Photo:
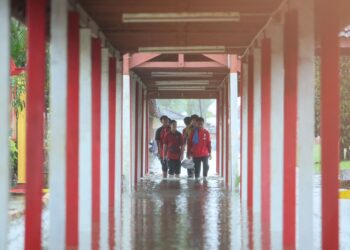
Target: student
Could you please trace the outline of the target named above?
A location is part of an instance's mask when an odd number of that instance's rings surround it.
[[[173,121],[170,121],[170,132],[165,136],[163,149],[164,155],[164,161],[167,161],[169,169],[169,177],[174,177],[174,173],[177,178],[179,178],[180,173],[181,169],[181,161],[183,158],[184,148],[183,137],[181,133],[177,131],[177,123],[175,120],[171,120]]]
[[[192,132],[189,138],[188,146],[188,150],[193,158],[195,170],[195,176],[197,180],[200,176],[201,166],[201,162],[203,162],[203,175],[204,179],[206,178],[208,173],[209,167],[208,160],[211,159],[211,144],[210,135],[207,130],[203,128],[204,122],[204,118],[200,117],[196,119],[196,126]]]
[[[196,126],[196,121],[199,116],[195,114],[193,114],[190,118],[190,123],[188,126],[185,121],[186,127],[183,131],[183,134],[185,142],[183,142],[187,144],[187,155],[186,153],[187,158],[190,158],[190,149],[188,145],[189,139],[190,136],[192,132]],[[193,178],[194,174],[194,169],[187,169],[188,177],[189,178]]]
[[[162,167],[163,177],[165,178],[167,177],[167,173],[168,167],[166,163],[167,162],[163,160],[163,143],[165,136],[169,131],[170,130],[169,123],[169,118],[166,116],[161,116],[160,120],[162,124],[163,125],[156,130],[155,139],[157,143],[158,153],[157,155],[161,163]]]

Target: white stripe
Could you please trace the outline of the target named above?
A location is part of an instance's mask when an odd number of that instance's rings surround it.
[[[109,192],[109,52],[107,48],[102,48],[101,51],[101,147],[100,156],[101,154],[100,162],[101,166],[100,185],[100,193],[101,191],[100,200],[101,207],[100,210],[101,222],[100,229],[100,249],[108,249],[108,214],[109,208],[108,204]]]
[[[225,183],[226,181],[226,156],[227,158],[226,149],[227,145],[226,144],[227,132],[227,127],[226,104],[226,92],[227,90],[225,85],[223,89],[223,91],[224,89],[222,98],[223,100],[223,106],[221,110],[222,110],[223,118],[223,123],[222,125],[223,131],[222,135],[223,145],[222,151],[223,155],[223,161],[222,165],[223,165],[222,175],[224,179]],[[225,83],[226,85],[226,82]]]
[[[314,132],[314,94],[315,73],[314,50],[315,52],[314,29],[314,1],[298,1],[299,7],[299,66],[298,70],[299,74],[298,79],[298,147],[298,179],[299,183],[298,190],[299,204],[297,212],[297,244],[299,249],[313,249],[313,154]]]
[[[143,108],[142,101],[142,86],[139,82],[139,87],[138,100],[139,100],[138,105],[138,115],[139,119],[137,124],[138,128],[138,152],[137,156],[138,164],[138,176],[137,174],[138,180],[141,178],[141,173],[142,155],[141,146],[143,142],[142,141],[142,123],[143,125],[142,116],[142,106]]]
[[[131,80],[131,127],[131,132],[132,140],[130,141],[131,143],[131,166],[130,164],[131,172],[131,187],[134,187],[135,170],[136,162],[136,152],[135,148],[136,140],[136,120],[135,122],[136,116],[136,97],[137,99],[136,92],[136,81],[133,77]]]
[[[91,174],[92,168],[91,158],[92,150],[92,105],[91,72],[91,30],[85,28],[80,30],[80,72],[79,105],[80,109],[79,110],[79,213],[78,217],[79,221],[79,249],[86,250],[91,248],[92,212],[92,172]]]
[[[118,60],[116,67],[116,100],[116,136],[115,134],[116,142],[116,149],[115,156],[116,154],[115,173],[115,237],[116,249],[121,249],[121,241],[122,237],[121,228],[122,224],[121,215],[122,217],[121,210],[121,193],[122,189],[121,176],[122,165],[123,167],[121,148],[122,150],[122,137],[123,135],[121,127],[122,127],[123,112],[122,107],[122,95],[123,97],[122,89],[123,83],[122,66],[122,62]]]
[[[242,66],[243,73],[242,80],[243,78],[242,85],[242,104],[241,102],[242,108],[242,132],[241,130],[242,136],[242,171],[241,176],[242,174],[242,181],[241,185],[242,191],[242,201],[247,201],[247,179],[248,181],[247,174],[247,161],[248,145],[247,141],[248,133],[247,135],[248,115],[248,82],[248,67],[247,63],[243,63]]]
[[[68,5],[66,0],[51,0],[51,26],[50,59],[51,78],[50,81],[50,127],[49,168],[49,173],[50,201],[49,205],[50,215],[50,221],[51,225],[49,233],[49,245],[50,249],[65,249],[66,207],[66,128],[67,94],[67,17]]]
[[[9,76],[10,68],[9,66],[10,62],[10,8],[8,0],[0,1],[0,37],[2,38],[0,41],[0,92],[0,118],[1,122],[0,131],[0,155],[1,153],[0,162],[0,206],[0,249],[7,249],[8,218],[9,181],[9,126],[10,122],[9,103],[9,94],[10,80]]]
[[[283,48],[283,26],[280,24],[274,24],[270,27],[271,41],[271,64],[273,73],[271,77],[271,157],[271,233],[272,249],[282,249],[283,212],[283,158],[284,116],[284,71]]]
[[[142,161],[143,171],[143,176],[147,175],[146,174],[146,164],[147,166],[146,158],[146,154],[148,154],[148,149],[147,134],[146,125],[148,121],[147,120],[147,91],[141,91],[144,93],[142,93],[144,97],[143,104],[143,125],[143,157]]]
[[[130,149],[131,137],[130,135],[131,131],[131,122],[130,101],[131,95],[130,76],[128,75],[123,75],[123,120],[122,118],[123,126],[123,132],[122,130],[123,141],[122,145],[123,149],[123,179],[124,183],[123,187],[126,192],[130,192],[131,190],[131,163],[132,165],[131,158],[131,153]]]
[[[222,142],[221,144],[222,140],[223,136],[222,137],[223,129],[222,120],[223,112],[223,108],[221,104],[222,96],[222,91],[220,90],[218,95],[217,104],[219,107],[220,116],[218,122],[217,126],[219,127],[219,139],[216,143],[218,148],[219,146],[220,150],[220,154],[217,154],[218,161],[219,167],[218,165],[219,169],[218,173],[220,177],[222,176],[222,172],[221,168],[222,164],[222,157],[223,153]]]
[[[239,142],[240,144],[239,135],[239,126],[238,101],[238,94],[237,90],[238,86],[238,74],[236,73],[231,73],[230,76],[230,112],[230,140],[231,144],[230,148],[231,154],[230,152],[231,158],[230,164],[231,168],[231,187],[233,191],[235,187],[235,182],[238,175],[238,166]]]
[[[253,148],[254,159],[253,166],[253,209],[254,217],[253,215],[254,223],[254,249],[261,249],[261,237],[259,237],[261,230],[261,48],[255,48],[254,51],[254,122],[253,139],[254,137]]]
[[[121,192],[122,186],[121,181],[122,159],[122,155],[121,151],[122,147],[122,121],[123,117],[122,102],[123,95],[122,91],[123,81],[123,76],[121,72],[122,70],[122,63],[121,61],[117,61],[116,82],[116,132],[115,136],[116,144],[115,160],[116,158],[115,167],[115,202],[117,203],[121,201]]]

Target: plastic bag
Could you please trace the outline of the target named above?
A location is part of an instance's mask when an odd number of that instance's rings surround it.
[[[181,162],[181,166],[187,169],[194,169],[194,165],[195,165],[192,159],[185,159]]]

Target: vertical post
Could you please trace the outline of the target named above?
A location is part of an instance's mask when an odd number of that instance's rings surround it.
[[[217,118],[216,125],[216,174],[219,175],[220,171],[220,156],[221,158],[220,149],[221,151],[220,142],[220,133],[221,129],[220,122],[221,117],[220,112],[220,92],[218,91],[216,95],[217,95],[216,100],[216,120]]]
[[[108,248],[108,231],[109,227],[108,223],[109,205],[109,50],[106,48],[102,48],[101,51],[101,100],[100,104],[101,106],[101,124],[100,134],[101,142],[100,153],[101,157],[100,162],[101,169],[100,188],[100,222],[101,220],[100,229],[100,243],[99,248],[104,249]]]
[[[146,133],[146,91],[147,90],[143,89],[141,94],[142,96],[142,137],[141,135],[142,141],[141,150],[142,154],[141,173],[141,177],[144,177],[146,172],[145,170],[146,162],[147,146]]]
[[[296,234],[296,166],[297,118],[297,81],[298,73],[297,69],[298,63],[298,14],[296,10],[291,10],[286,13],[285,19],[284,36],[284,70],[285,74],[284,91],[284,136],[284,180],[283,195],[284,199],[283,216],[283,247],[294,249],[296,248],[295,240]]]
[[[282,249],[283,216],[283,141],[283,137],[284,111],[283,113],[284,87],[283,83],[284,81],[283,40],[283,25],[274,22],[268,31],[271,36],[271,69],[273,73],[271,79],[271,159],[271,184],[270,188],[271,196],[271,218],[271,237],[272,249]]]
[[[0,152],[2,156],[0,159],[0,215],[0,248],[5,250],[7,246],[8,218],[9,186],[9,153],[8,131],[10,123],[9,103],[10,83],[10,42],[10,5],[8,0],[0,1],[0,35],[3,39],[0,43],[0,65],[2,65],[0,68],[0,117],[2,124],[0,127]]]
[[[125,54],[123,57],[123,92],[122,101],[123,105],[122,110],[123,114],[122,125],[123,130],[122,133],[123,162],[122,160],[123,168],[123,173],[125,182],[123,186],[124,186],[126,192],[130,192],[131,190],[132,179],[131,178],[131,163],[132,165],[131,156],[131,151],[133,150],[131,146],[131,105],[131,87],[129,71],[129,54]]]
[[[92,212],[92,164],[91,160],[92,148],[92,90],[91,67],[91,33],[90,29],[85,28],[80,30],[80,56],[79,93],[79,171],[79,199],[78,208],[79,242],[79,249],[91,249],[91,244],[92,220],[91,216]]]
[[[40,249],[41,245],[41,222],[42,200],[43,171],[44,157],[44,124],[45,98],[44,94],[46,77],[46,25],[47,21],[46,16],[46,0],[37,0],[39,1],[27,0],[28,41],[28,71],[27,94],[27,133],[26,144],[32,146],[26,148],[26,154],[27,158],[26,165],[27,175],[26,198],[25,237],[25,249]]]
[[[257,249],[261,248],[261,234],[260,236],[261,228],[261,143],[262,145],[261,138],[261,48],[254,48],[253,53],[254,57],[253,86],[254,90],[253,91],[253,156],[254,154],[253,161],[253,205],[254,245]]]
[[[138,134],[138,152],[137,159],[138,163],[137,164],[138,168],[137,175],[137,181],[141,178],[142,174],[142,149],[143,141],[142,137],[143,127],[143,102],[143,89],[141,84],[139,82],[139,88],[137,93],[138,103],[138,114],[137,112],[138,117],[137,130],[139,131]]]
[[[250,53],[248,60],[248,114],[248,118],[247,145],[248,149],[247,156],[247,165],[248,169],[247,176],[247,194],[248,198],[247,203],[249,209],[253,208],[253,186],[254,156],[253,148],[254,142],[254,86],[254,55]]]
[[[222,89],[221,103],[222,117],[222,139],[221,141],[222,145],[222,149],[221,168],[221,175],[226,181],[226,173],[225,169],[226,165],[226,125],[226,107],[225,103],[226,95],[226,81]]]
[[[122,148],[123,132],[122,128],[123,122],[123,62],[117,59],[116,70],[117,74],[116,85],[116,131],[115,136],[116,144],[115,157],[116,161],[115,166],[116,164],[115,177],[115,200],[117,203],[121,201],[122,181],[121,176],[122,178],[123,160],[123,153]]]
[[[317,1],[319,5],[321,53],[321,136],[322,140],[321,151],[322,173],[322,245],[323,249],[339,249],[339,216],[338,191],[339,185],[338,181],[339,165],[339,149],[340,127],[340,90],[339,67],[339,39],[338,35],[339,31],[339,0],[332,1],[332,5],[326,0]]]
[[[131,81],[131,90],[130,107],[131,127],[130,125],[131,131],[130,149],[131,151],[131,166],[130,164],[131,172],[131,187],[134,188],[135,186],[136,164],[136,158],[135,160],[136,154],[136,141],[137,143],[136,136],[136,98],[137,100],[136,93],[136,89],[137,83],[134,77],[135,76],[132,76]]]
[[[243,62],[242,67],[242,73],[243,71],[242,80],[242,119],[242,127],[241,131],[242,135],[242,156],[241,154],[242,162],[242,171],[241,176],[242,174],[241,191],[242,195],[241,199],[243,202],[243,204],[246,204],[248,197],[248,143],[248,69],[248,64]]]
[[[108,96],[109,106],[108,110],[109,114],[108,141],[109,145],[108,149],[109,165],[109,192],[108,190],[109,198],[108,204],[109,208],[109,248],[112,249],[115,247],[114,235],[115,225],[115,193],[116,185],[115,181],[116,165],[116,76],[116,72],[117,66],[115,57],[111,57],[109,60],[109,77]]]
[[[148,151],[149,141],[150,141],[149,138],[149,103],[148,92],[146,89],[145,94],[145,98],[146,112],[146,116],[145,120],[146,124],[146,135],[145,152],[146,158],[145,163],[146,169],[145,174],[147,175],[149,172],[149,149]]]
[[[139,143],[140,145],[139,136],[139,129],[138,125],[140,121],[139,120],[139,103],[140,105],[139,96],[139,85],[140,85],[138,81],[135,81],[134,103],[135,107],[134,118],[134,126],[135,131],[134,144],[134,163],[135,161],[134,168],[134,184],[136,188],[137,184],[137,183],[139,171],[138,172],[139,164],[139,160],[138,162],[140,152],[139,151]]]
[[[101,199],[100,190],[101,167],[100,163],[101,157],[101,99],[101,41],[97,38],[92,38],[92,53],[91,57],[92,63],[92,72],[91,70],[92,78],[92,201],[92,245],[93,249],[98,249],[99,244],[100,228],[100,197]]]
[[[231,133],[229,128],[230,126],[230,121],[229,112],[230,112],[229,108],[230,98],[229,94],[230,90],[229,79],[228,79],[226,84],[225,99],[225,125],[225,181],[226,187],[228,187],[231,181],[230,172],[230,156],[229,152],[230,148],[230,140],[229,142],[230,135]]]
[[[50,67],[51,71],[50,88],[50,135],[49,160],[49,184],[51,197],[49,205],[50,213],[50,223],[55,226],[50,227],[49,242],[49,246],[56,249],[65,249],[66,209],[66,129],[67,99],[67,85],[68,81],[67,74],[67,39],[68,5],[66,0],[51,0],[51,28]]]
[[[298,238],[297,236],[299,249],[312,249],[313,245],[313,171],[314,161],[313,157],[315,113],[315,60],[315,40],[314,17],[314,0],[309,1],[297,0],[299,17],[298,28],[298,39],[299,44],[298,61],[298,85],[297,89],[298,115],[298,140],[297,151],[299,168],[298,179],[298,201],[299,206],[298,213]]]
[[[255,228],[259,231],[260,222],[260,218],[261,208],[261,143],[262,145],[261,138],[261,48],[254,48],[254,68],[253,75],[254,73],[253,94],[253,139],[253,152],[254,156],[253,163],[253,178],[254,182],[253,187],[253,198],[254,202],[253,207],[253,212],[258,216],[254,216],[255,223],[254,221]]]
[[[67,100],[67,114],[66,157],[66,176],[67,180],[66,189],[66,248],[78,248],[78,198],[79,189],[78,187],[79,179],[79,112],[79,46],[80,40],[79,35],[79,14],[76,12],[69,12],[68,39],[68,77]]]
[[[231,189],[233,190],[235,187],[235,182],[238,175],[238,165],[239,143],[239,122],[238,105],[237,107],[238,101],[238,79],[239,63],[237,55],[230,55],[230,88],[229,86],[230,91],[229,96],[230,94],[230,131],[231,131],[230,135],[230,139],[231,145],[230,144],[231,166]]]
[[[270,249],[270,200],[271,170],[271,42],[269,38],[262,39],[261,73],[261,143],[261,210],[262,238],[262,245],[264,249]]]

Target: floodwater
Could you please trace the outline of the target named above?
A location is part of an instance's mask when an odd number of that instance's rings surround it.
[[[161,175],[160,166],[155,162],[152,166],[151,172],[152,174],[140,180],[135,191],[131,193],[123,193],[120,198],[122,202],[116,201],[115,216],[114,242],[108,242],[106,235],[101,235],[100,249],[108,249],[111,243],[115,249],[164,249],[168,250],[175,249],[236,249],[240,250],[251,249],[262,249],[262,238],[266,235],[261,232],[262,225],[254,225],[250,219],[250,214],[246,208],[240,204],[239,192],[226,190],[222,178],[215,176],[215,166],[211,166],[207,181],[202,179],[196,180],[186,178],[186,172],[182,170],[181,179],[163,179]],[[350,249],[350,200],[340,200],[340,243],[341,249]],[[320,193],[321,189],[319,174],[314,176],[314,249],[321,249],[321,233],[320,229],[321,221]],[[23,218],[11,222],[9,241],[9,249],[23,249],[23,240],[24,228]],[[44,209],[43,216],[43,249],[47,248],[47,243],[49,222],[48,211]],[[102,234],[108,234],[108,230],[101,229]],[[271,245],[275,245],[272,240]]]

